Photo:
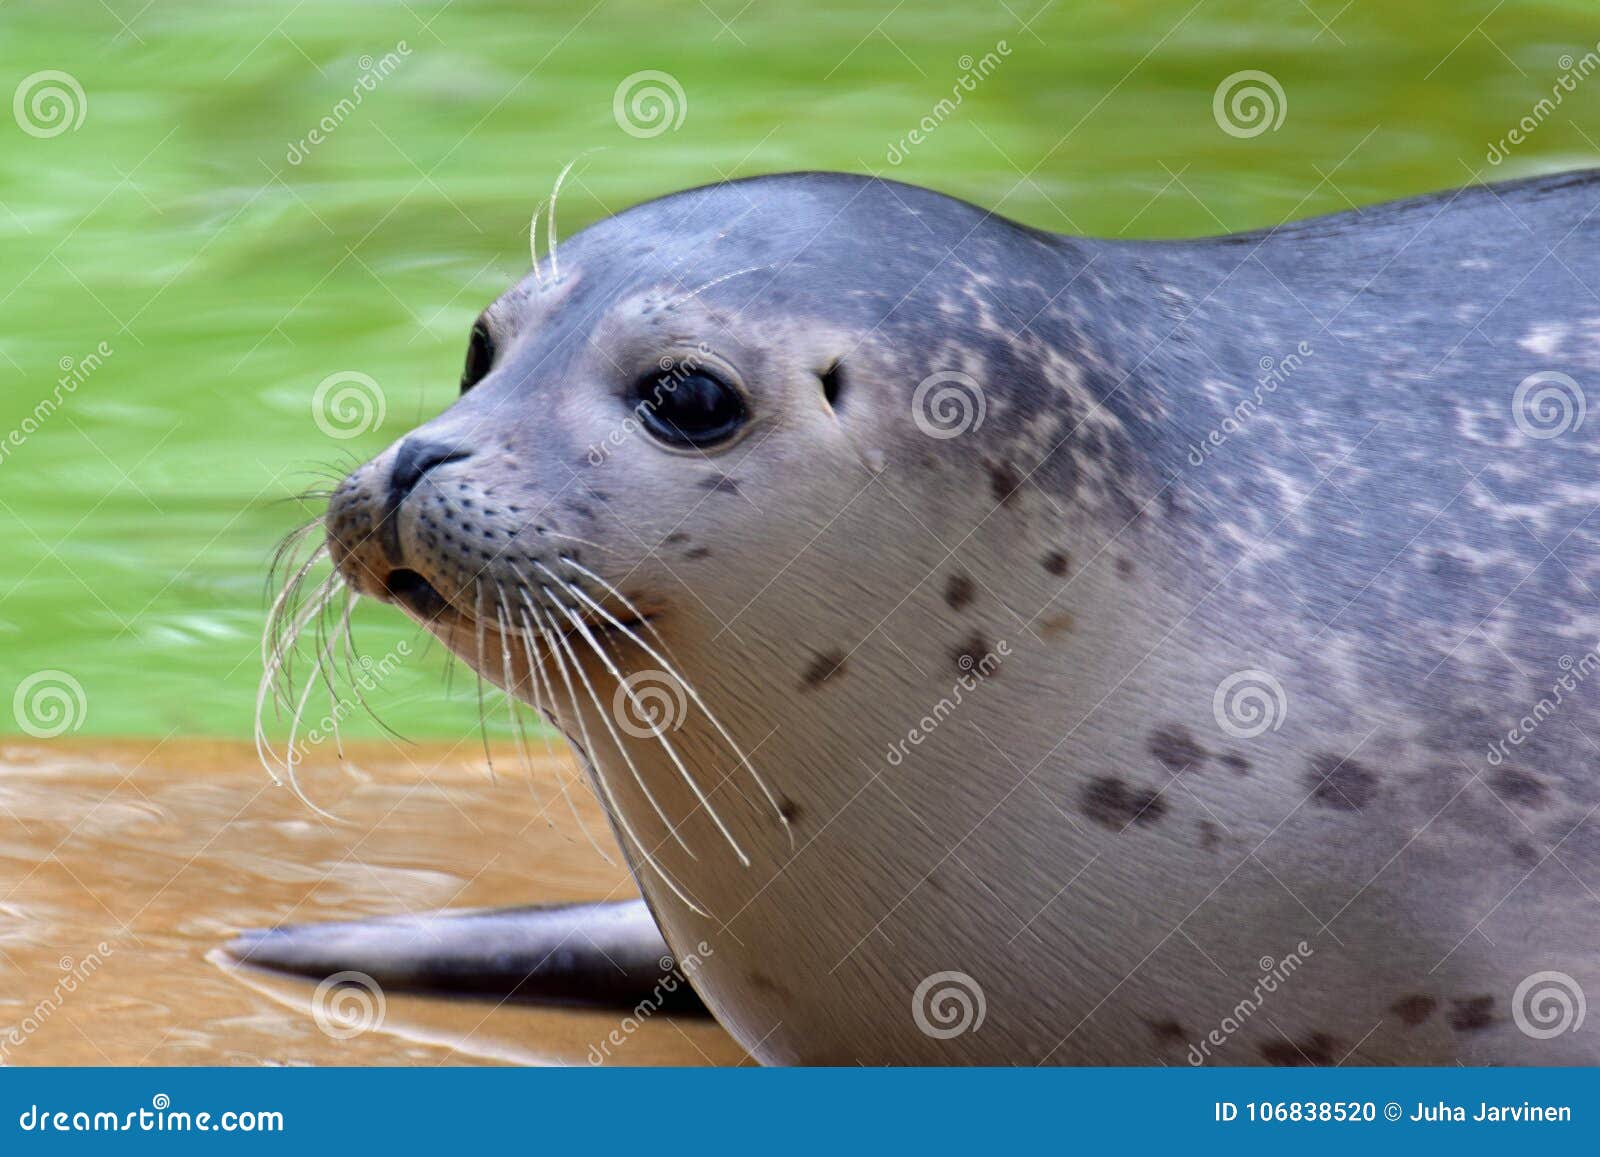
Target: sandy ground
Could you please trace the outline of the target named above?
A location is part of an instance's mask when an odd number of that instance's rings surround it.
[[[307,787],[340,822],[325,821],[266,776],[249,745],[193,740],[51,743],[7,740],[0,750],[0,1060],[10,1064],[589,1064],[593,1047],[620,1025],[617,1014],[385,993],[382,1001],[354,991],[341,1004],[317,1006],[313,984],[230,966],[215,949],[238,930],[277,924],[467,907],[625,897],[636,895],[591,795],[578,783],[572,792],[581,820],[614,862],[592,848],[560,793],[558,777],[575,774],[563,757],[537,757],[531,773],[513,752],[495,753],[496,779],[491,782],[481,749],[374,743],[349,748],[343,769],[326,759]],[[710,1020],[655,1016],[610,1049],[609,1064],[749,1064],[740,1048]]]

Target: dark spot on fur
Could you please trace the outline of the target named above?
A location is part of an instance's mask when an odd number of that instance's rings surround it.
[[[697,560],[709,557],[712,553],[709,548],[702,546],[692,548],[685,552],[684,558],[692,560]]]
[[[1490,1027],[1494,1021],[1492,1013],[1495,998],[1491,995],[1481,995],[1468,998],[1452,1000],[1448,1020],[1451,1028],[1457,1031],[1477,1031]]]
[[[1235,752],[1219,753],[1213,756],[1227,768],[1237,774],[1247,774],[1251,765],[1245,757]]]
[[[1377,796],[1378,779],[1375,773],[1356,761],[1331,754],[1323,754],[1312,757],[1308,774],[1312,797],[1318,802],[1335,810],[1358,811],[1371,805]]]
[[[1166,813],[1166,804],[1157,791],[1132,789],[1122,779],[1112,776],[1101,776],[1092,780],[1084,787],[1081,798],[1082,811],[1092,820],[1114,831],[1121,831],[1134,823],[1149,825],[1158,822]]]
[[[1208,756],[1208,752],[1198,744],[1188,729],[1178,725],[1170,725],[1153,731],[1147,739],[1148,750],[1170,771],[1174,773],[1198,769]]]
[[[971,603],[975,596],[975,584],[967,575],[957,573],[950,576],[947,582],[944,597],[947,604],[951,609],[959,610]]]
[[[689,537],[687,533],[679,531],[675,531],[667,535],[664,541],[668,544],[675,545],[689,542]]]
[[[1215,823],[1209,820],[1200,820],[1201,847],[1206,850],[1213,850],[1221,845],[1222,839],[1220,830]]]
[[[1060,577],[1066,577],[1070,569],[1070,557],[1067,553],[1058,551],[1046,555],[1042,561],[1042,565],[1050,574]]]
[[[712,492],[720,492],[734,494],[740,493],[739,483],[731,477],[723,474],[715,474],[702,479],[699,484],[700,488]]]
[[[1116,560],[1116,569],[1119,576],[1125,579],[1131,577],[1134,572],[1135,566],[1131,559],[1123,557]]]
[[[1271,1065],[1288,1067],[1327,1066],[1337,1064],[1339,1059],[1339,1041],[1327,1033],[1314,1032],[1297,1043],[1282,1039],[1263,1043],[1259,1046],[1260,1055]]]
[[[964,674],[978,668],[984,657],[990,653],[991,647],[983,637],[975,633],[952,651],[952,657],[958,670]]]
[[[1412,994],[1397,999],[1390,1007],[1390,1011],[1409,1027],[1415,1027],[1428,1019],[1437,1007],[1437,1000],[1428,994]]]
[[[991,491],[994,498],[1003,505],[1010,505],[1016,496],[1023,482],[1023,478],[1013,465],[1008,462],[996,462],[991,460],[986,462],[991,484]]]
[[[1545,800],[1548,791],[1543,782],[1529,773],[1513,768],[1499,768],[1490,776],[1490,787],[1502,799],[1509,803],[1539,807]]]
[[[1159,1045],[1166,1046],[1182,1045],[1188,1038],[1188,1034],[1180,1022],[1175,1019],[1170,1018],[1164,1020],[1147,1022],[1152,1033]]]
[[[1511,846],[1511,852],[1519,864],[1529,867],[1535,866],[1539,861],[1539,856],[1536,848],[1530,843],[1526,841],[1518,841]]]
[[[792,825],[797,822],[803,810],[789,797],[781,795],[777,797],[777,807],[779,814],[784,821]]]
[[[816,655],[803,676],[803,689],[811,690],[818,688],[843,673],[846,660],[844,653],[837,651]]]
[[[753,971],[747,974],[747,978],[751,985],[759,991],[782,998],[788,998],[793,995],[784,987],[764,973]]]

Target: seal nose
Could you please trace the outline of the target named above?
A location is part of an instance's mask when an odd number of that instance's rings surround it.
[[[470,457],[471,452],[458,446],[418,436],[413,436],[406,439],[396,452],[389,481],[389,496],[391,509],[399,505],[428,473],[439,466]]]

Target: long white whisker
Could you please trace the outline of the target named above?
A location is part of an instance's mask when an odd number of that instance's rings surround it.
[[[499,648],[501,655],[505,697],[510,714],[519,758],[524,766],[531,770],[531,762],[528,756],[525,731],[517,706],[514,677],[509,644],[510,631],[506,616],[507,606],[503,589],[497,581],[496,588],[499,595],[495,610],[496,620],[500,635]]]
[[[574,651],[551,618],[547,639],[563,649],[590,699],[602,723],[641,791],[675,842],[693,859],[697,858],[664,810],[637,767],[618,733],[611,713],[606,710]],[[538,609],[527,598],[525,590],[522,598],[538,616]]]
[[[749,867],[750,861],[670,742],[646,705],[641,702],[611,659],[602,648],[581,616],[569,608],[562,606],[562,611],[593,649],[609,673],[614,677],[639,716],[649,724],[654,738],[659,742],[704,809],[732,848],[743,866]],[[548,588],[542,588],[552,603],[560,605],[559,600]],[[563,587],[570,589],[569,584],[561,583]]]
[[[547,220],[547,236],[552,272],[552,284],[559,284],[560,278],[556,219],[557,213],[557,203],[562,184],[576,163],[578,158],[574,158],[563,168],[555,181],[549,203],[550,209]]]
[[[544,208],[545,203],[541,202],[534,212],[530,221],[529,236],[533,272],[537,289],[542,292],[545,287],[540,266],[540,257],[538,251],[538,224],[540,215]]]
[[[553,719],[554,711],[554,689],[547,686],[548,682],[536,653],[533,640],[537,630],[529,619],[526,611],[518,609],[523,628],[521,634],[530,670],[530,680],[537,712],[546,714],[543,686],[548,691],[550,707],[548,713]],[[615,863],[609,854],[595,838],[578,811],[566,778],[557,766],[556,773],[558,788],[577,826],[592,847],[607,864]],[[544,745],[547,757],[553,758],[554,752],[547,734]],[[546,639],[545,645],[548,650],[550,645]]]
[[[750,760],[693,686],[669,660],[576,584],[567,583],[566,587],[612,626],[637,645],[683,686],[690,697],[704,713],[716,731],[731,748],[739,762],[748,772],[773,808],[774,812],[789,834],[790,844],[794,846],[793,828],[775,794],[756,770]],[[665,650],[666,643],[644,614],[612,584],[563,554],[562,561],[601,586],[637,618]],[[558,582],[564,581],[542,563],[535,561],[535,565],[548,576]]]
[[[635,832],[611,790],[600,765],[592,756],[593,748],[575,695],[565,659],[558,648],[551,647],[550,651],[561,674],[570,707],[577,722],[584,749],[585,761],[598,790],[608,806],[609,814],[636,848],[646,864],[656,873],[673,893],[694,912],[701,915],[709,915],[684,892]],[[524,591],[524,601],[532,609],[543,630],[544,621],[528,601]],[[545,637],[548,644],[551,635],[546,631]]]

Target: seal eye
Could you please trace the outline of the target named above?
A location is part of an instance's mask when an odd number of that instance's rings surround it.
[[[706,447],[728,439],[743,425],[746,415],[743,399],[737,390],[708,372],[697,371],[678,378],[667,376],[642,380],[635,391],[635,413],[646,429],[659,440],[675,446]]]
[[[474,324],[469,340],[469,345],[460,385],[461,393],[464,394],[479,382],[490,370],[494,356],[493,342],[484,323],[480,320]]]

